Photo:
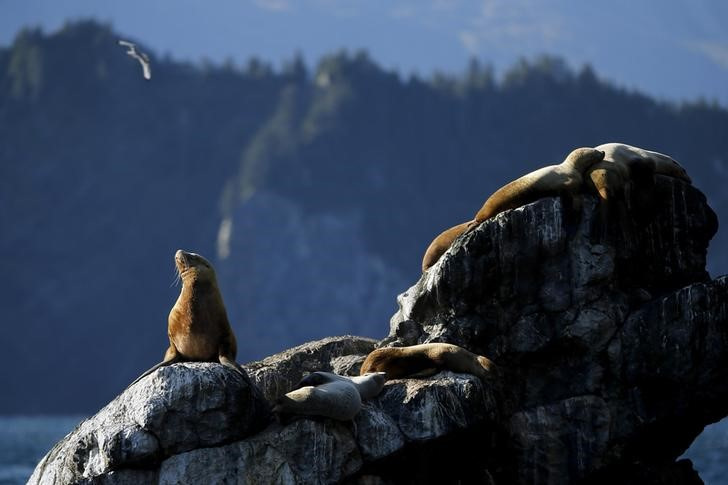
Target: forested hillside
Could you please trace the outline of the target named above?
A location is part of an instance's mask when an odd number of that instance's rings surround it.
[[[81,21],[53,34],[23,31],[11,46],[0,48],[0,243],[5,271],[0,284],[0,319],[5,339],[0,413],[92,411],[164,354],[167,315],[176,297],[172,256],[177,247],[199,252],[213,259],[240,348],[238,360],[247,361],[323,335],[354,333],[380,338],[388,332],[388,319],[396,307],[395,297],[418,278],[422,253],[437,232],[471,217],[490,193],[512,178],[543,165],[558,162],[574,147],[620,141],[664,152],[681,161],[720,217],[728,214],[727,110],[708,103],[675,106],[604,83],[592,67],[573,69],[554,57],[523,61],[501,75],[474,61],[462,74],[409,77],[384,70],[364,53],[335,53],[308,69],[299,58],[277,69],[255,59],[243,67],[181,64],[152,54],[152,80],[144,81],[138,63],[126,56],[110,26]],[[711,246],[710,269],[715,274],[728,273],[727,231],[720,231]]]

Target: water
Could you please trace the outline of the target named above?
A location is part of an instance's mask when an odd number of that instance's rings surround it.
[[[0,485],[10,485],[25,484],[32,473],[36,465],[55,443],[75,428],[83,418],[78,416],[18,417],[19,416],[6,417],[0,416]]]
[[[0,417],[0,485],[18,485],[26,483],[36,465],[55,443],[72,430],[84,418],[77,416],[63,416],[59,417]],[[706,428],[683,456],[691,459],[706,485],[728,485],[728,417],[722,421]]]
[[[698,472],[706,485],[728,485],[728,418],[724,418],[723,420],[705,428],[703,432],[695,440],[683,456],[692,460],[694,467]]]

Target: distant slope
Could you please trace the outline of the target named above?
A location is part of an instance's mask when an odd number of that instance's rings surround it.
[[[364,54],[336,54],[323,59],[312,74],[298,60],[277,73],[258,61],[243,69],[179,64],[152,55],[153,79],[144,82],[138,64],[123,53],[109,27],[84,21],[51,35],[28,30],[0,53],[0,243],[5,271],[0,283],[0,318],[6,344],[0,358],[3,367],[1,413],[91,412],[163,355],[166,337],[166,316],[175,299],[172,254],[181,247],[215,258],[226,303],[240,343],[239,361],[251,360],[315,337],[348,332],[378,337],[386,335],[396,296],[418,277],[422,251],[440,230],[471,217],[491,192],[520,173],[561,160],[572,147],[622,141],[669,153],[682,162],[720,217],[728,213],[728,155],[723,144],[728,134],[728,112],[709,105],[672,106],[604,84],[589,68],[574,73],[557,59],[544,58],[515,65],[502,82],[495,80],[489,68],[474,64],[461,77],[403,78],[380,67]],[[713,242],[712,271],[728,273],[725,230]]]

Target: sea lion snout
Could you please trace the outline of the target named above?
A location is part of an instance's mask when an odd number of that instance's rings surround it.
[[[205,271],[212,272],[212,266],[205,258],[198,254],[178,249],[175,254],[175,264],[180,274],[192,268],[196,268]]]
[[[189,261],[189,256],[192,254],[180,249],[176,250],[175,257],[174,256],[176,266],[179,272],[181,273],[185,270],[190,266]]]

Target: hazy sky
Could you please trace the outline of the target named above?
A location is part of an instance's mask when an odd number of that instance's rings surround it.
[[[58,29],[66,20],[91,17],[110,22],[120,34],[138,40],[157,54],[170,54],[175,58],[221,61],[229,57],[241,65],[253,54],[278,65],[299,51],[311,65],[323,55],[344,47],[350,49],[366,48],[380,64],[406,72],[430,73],[436,69],[451,72],[462,71],[471,55],[493,64],[500,72],[520,57],[547,53],[563,56],[574,68],[589,62],[601,76],[629,88],[636,88],[661,98],[692,99],[702,96],[728,104],[728,0],[613,0],[601,2],[578,0],[137,0],[0,0],[0,44],[8,45],[22,26],[39,25],[48,30]]]

